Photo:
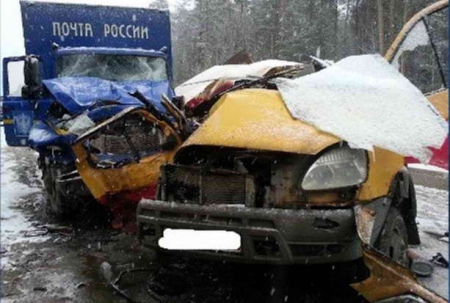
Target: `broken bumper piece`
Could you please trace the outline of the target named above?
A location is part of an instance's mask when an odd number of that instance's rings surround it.
[[[357,235],[353,209],[318,210],[310,209],[306,210],[296,209],[261,209],[242,206],[185,204],[150,200],[142,200],[139,204],[137,214],[139,239],[143,245],[153,248],[159,248],[158,241],[163,235],[164,229],[226,230],[238,233],[241,237],[241,248],[237,251],[211,251],[207,250],[183,251],[170,251],[174,253],[180,252],[185,255],[192,255],[246,263],[299,264],[318,264],[344,262],[356,260],[362,257],[361,243]]]

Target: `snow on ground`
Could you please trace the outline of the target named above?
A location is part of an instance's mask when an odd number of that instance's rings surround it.
[[[408,164],[408,167],[416,169],[431,171],[441,172],[444,173],[448,173],[448,170],[445,169],[440,167],[418,163],[412,163]]]
[[[442,234],[447,231],[449,226],[448,221],[448,191],[442,190],[421,186],[415,185],[418,210],[418,223],[422,232],[430,232]]]
[[[21,201],[29,195],[41,191],[41,188],[26,184],[20,180],[17,170],[21,164],[17,162],[17,155],[12,148],[7,146],[3,136],[1,136],[1,196],[0,217],[1,233],[1,250],[2,252],[1,265],[2,270],[7,266],[8,249],[11,245],[22,242],[27,242],[46,241],[48,237],[32,237],[30,233],[34,228],[31,222],[26,218],[21,209]]]
[[[423,186],[415,185],[418,211],[417,222],[418,221],[421,240],[422,244],[416,248],[420,256],[424,259],[429,260],[438,253],[441,253],[448,261],[449,257],[448,237],[443,237],[444,233],[448,231],[449,225],[448,220],[449,208],[449,193],[445,190],[440,190]],[[428,278],[422,278],[418,280],[428,288],[447,298],[448,298],[448,269],[438,266],[434,266],[434,272],[432,276]]]

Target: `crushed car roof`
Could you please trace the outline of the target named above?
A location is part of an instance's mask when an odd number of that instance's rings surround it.
[[[248,64],[243,64],[221,65],[214,66],[204,71],[176,87],[175,90],[177,95],[184,96],[185,101],[188,101],[202,92],[208,85],[217,80],[236,80],[254,78],[260,78],[264,76],[274,68],[286,66],[292,66],[303,65],[302,63],[282,60],[266,60]]]

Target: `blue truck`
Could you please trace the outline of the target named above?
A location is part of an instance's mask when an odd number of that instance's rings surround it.
[[[38,152],[38,164],[42,172],[47,195],[47,209],[59,216],[64,216],[73,211],[79,201],[87,201],[92,196],[77,172],[75,155],[71,147],[83,130],[97,125],[131,107],[151,107],[155,110],[165,112],[160,98],[165,94],[170,100],[174,95],[172,84],[172,65],[170,21],[169,11],[143,8],[117,7],[20,1],[26,56],[3,58],[3,100],[2,107],[5,138],[8,146],[30,147]]]

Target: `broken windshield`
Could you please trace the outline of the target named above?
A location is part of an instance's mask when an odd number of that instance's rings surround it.
[[[165,59],[158,57],[122,55],[97,54],[73,54],[61,56],[57,62],[57,73],[58,77],[95,77],[112,81],[137,81],[141,80],[154,81],[159,81],[168,79]]]

